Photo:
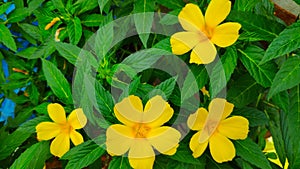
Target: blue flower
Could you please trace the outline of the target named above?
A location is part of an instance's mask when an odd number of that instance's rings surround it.
[[[0,110],[1,113],[0,118],[0,122],[6,121],[5,122],[6,125],[7,121],[7,120],[9,117],[14,118],[14,112],[16,104],[12,100],[5,98],[1,105]]]

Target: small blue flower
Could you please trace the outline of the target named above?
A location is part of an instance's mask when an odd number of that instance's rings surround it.
[[[1,113],[0,118],[0,122],[3,122],[4,121],[6,125],[7,121],[7,120],[9,117],[14,118],[14,112],[16,104],[12,100],[5,98],[1,105],[0,110]]]

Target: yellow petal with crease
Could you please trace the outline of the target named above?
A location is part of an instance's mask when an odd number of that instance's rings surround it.
[[[148,158],[154,156],[155,156],[154,150],[153,149],[151,145],[148,140],[141,138],[139,139],[135,139],[133,143],[132,143],[128,153],[128,158]]]
[[[76,146],[82,143],[83,143],[84,140],[83,139],[82,135],[78,132],[74,130],[70,131],[70,138],[74,145]]]
[[[229,139],[217,132],[215,132],[211,137],[209,140],[209,146],[211,154],[214,160],[219,163],[230,161],[235,157],[236,152],[233,144]]]
[[[212,100],[209,105],[208,110],[211,113],[222,113],[222,116],[220,120],[223,119],[224,119],[230,115],[233,110],[234,106],[233,104],[226,101],[226,99],[220,98],[216,98]]]
[[[132,132],[131,128],[128,127],[123,125],[118,124],[114,124],[109,127],[106,132],[106,143],[107,151],[112,154],[115,155],[122,155],[126,153],[130,147],[133,142]]]
[[[234,117],[230,117],[220,122],[220,124],[217,130],[223,135],[231,139],[236,139],[234,140],[240,139],[244,139],[247,137],[249,130],[249,123],[247,119],[243,117],[239,116],[232,116]]]
[[[132,168],[139,169],[152,169],[153,167],[154,162],[155,158],[155,156],[151,156],[153,157],[143,158],[129,158],[129,162]]]
[[[54,156],[62,157],[70,148],[70,140],[69,136],[65,133],[62,133],[57,136],[56,137],[52,142],[50,146],[50,150],[51,154],[56,155]]]
[[[198,131],[197,133],[193,135],[190,141],[190,144],[189,144],[191,151],[192,149],[193,154],[192,154],[194,158],[198,158],[197,157],[201,156],[206,149],[208,145],[208,141],[205,142],[200,144],[199,141],[199,139],[201,131]]]
[[[203,29],[205,25],[204,18],[202,13],[200,9],[197,5],[190,3],[189,3],[182,9],[178,16],[179,20],[180,23],[184,30],[195,32],[196,32]]]
[[[146,125],[152,128],[155,128],[161,126],[165,123],[169,121],[173,115],[174,110],[173,110],[167,102],[163,100],[161,100],[161,105],[156,103],[152,103],[151,110],[149,108],[149,111],[145,112],[145,117],[143,121],[144,122],[148,124]],[[149,102],[148,102],[146,106],[147,109],[147,106]]]
[[[216,27],[218,25],[223,21],[224,21],[226,17],[227,17],[230,12],[231,6],[231,2],[228,0],[211,0],[211,2],[209,4],[205,14],[205,22],[208,29],[212,29]]]
[[[207,120],[208,113],[206,109],[204,108],[199,108],[195,113],[190,115],[188,118],[187,123],[188,127],[192,130],[201,130],[203,128],[206,118]]]
[[[166,153],[176,153],[174,151],[168,152],[170,150],[178,146],[179,140],[181,136],[181,135],[176,129],[169,127],[165,126],[154,129],[153,128],[147,137],[147,139],[153,147],[161,153],[165,154]],[[170,155],[174,155],[172,154],[167,154]]]
[[[201,39],[200,34],[196,32],[178,32],[171,36],[170,43],[171,43],[172,53],[177,55],[181,55],[186,53],[196,46],[200,41]]]
[[[227,23],[222,24],[218,26],[214,29],[213,35],[211,39],[211,41],[215,44],[220,47],[227,47],[235,43],[237,40],[239,36],[239,30],[241,27],[242,26],[238,23],[231,22],[227,22]]]
[[[57,103],[52,103],[47,106],[47,110],[50,117],[53,121],[57,123],[62,124],[66,123],[66,116],[64,108],[59,104]]]
[[[49,140],[53,138],[59,134],[60,132],[60,126],[58,124],[51,122],[43,122],[39,123],[36,127],[37,137],[38,140]]]
[[[214,61],[214,60],[216,56],[217,52],[215,47],[211,41],[205,37],[202,37],[206,39],[203,39],[201,40],[192,51],[190,57],[190,63],[203,64],[208,64]]]
[[[68,117],[68,121],[73,128],[75,129],[79,129],[83,128],[86,124],[87,123],[87,119],[85,115],[84,114],[83,110],[80,108],[73,110],[69,116]]]

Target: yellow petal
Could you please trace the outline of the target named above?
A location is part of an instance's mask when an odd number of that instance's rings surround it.
[[[221,119],[224,119],[230,115],[233,110],[234,106],[233,104],[226,101],[226,99],[220,98],[216,98],[212,100],[209,105],[208,109],[210,113],[216,113],[214,114],[222,113],[222,115]]]
[[[213,29],[214,28],[218,25],[223,21],[224,21],[226,17],[227,17],[230,12],[231,6],[231,2],[228,0],[211,0],[210,4],[209,4],[205,14],[205,19],[206,25],[209,29]]]
[[[161,127],[154,129],[152,129],[148,135],[147,139],[153,147],[161,153],[163,154],[170,153],[174,153],[172,154],[166,154],[169,155],[173,155],[176,151],[176,149],[172,151],[169,150],[171,150],[178,146],[179,140],[181,136],[180,132],[175,129],[171,127],[163,126],[165,127]]]
[[[62,134],[57,135],[55,139],[52,142],[50,146],[50,150],[51,154],[56,155],[54,156],[62,157],[70,148],[70,140],[69,136],[65,133],[60,133]]]
[[[142,118],[143,107],[142,102],[139,97],[131,95],[129,97],[125,98],[120,102],[115,105],[115,114],[118,119],[118,120],[125,124],[125,123],[129,121],[136,122],[141,122]],[[123,122],[122,119],[123,121],[125,117],[125,121]],[[121,118],[120,115],[122,116]],[[119,116],[120,118],[119,120]]]
[[[132,168],[137,169],[152,169],[153,167],[154,162],[155,158],[155,156],[151,156],[153,157],[143,158],[129,158],[129,162]]]
[[[193,138],[191,138],[189,146],[193,153],[194,154],[192,154],[194,158],[196,158],[202,155],[205,150],[206,150],[208,143],[208,141],[206,141],[203,143],[199,143],[199,139],[201,131],[198,132],[191,137]]]
[[[196,32],[180,32],[173,34],[171,37],[170,42],[172,50],[172,53],[177,55],[181,55],[186,53],[196,46],[199,42],[200,42],[201,38],[200,34]],[[204,37],[204,34],[203,35]]]
[[[196,46],[192,51],[190,57],[190,63],[203,64],[207,64],[211,63],[215,59],[217,52],[215,47],[211,41],[206,37],[203,36],[199,43]]]
[[[86,124],[87,123],[87,119],[85,115],[84,114],[83,110],[80,108],[73,110],[69,116],[68,117],[68,121],[71,126],[75,129],[79,129],[83,128]]]
[[[190,3],[189,3],[182,9],[178,16],[179,21],[184,30],[196,32],[203,29],[205,25],[204,18],[202,13],[200,9],[197,5]]]
[[[130,150],[129,148],[128,158],[148,158],[154,156],[155,156],[154,151],[151,145],[148,140],[141,138],[139,139],[135,139],[133,143],[131,145]]]
[[[203,128],[206,118],[207,120],[208,113],[206,109],[204,108],[199,108],[195,113],[190,115],[188,118],[187,123],[188,127],[192,130],[201,130]]]
[[[211,137],[209,140],[209,146],[211,154],[214,160],[219,163],[230,161],[234,158],[236,153],[235,148],[233,144],[229,139],[217,132],[215,132]]]
[[[116,108],[115,106],[114,108],[114,113],[117,118],[119,121],[127,126],[132,127],[137,123],[132,121],[131,121],[127,119],[127,118],[120,114]]]
[[[147,123],[147,127],[148,126],[152,128],[158,127],[170,120],[173,115],[173,110],[167,102],[160,96],[156,96],[152,98],[146,103],[144,113],[143,119],[143,123]]]
[[[43,122],[39,123],[36,127],[37,137],[38,140],[49,140],[53,138],[59,134],[60,132],[60,126],[58,124],[51,122]]]
[[[177,149],[179,146],[179,144],[176,145],[176,146],[169,150],[161,154],[170,155],[174,155],[176,153]]]
[[[59,104],[57,103],[52,103],[47,106],[47,110],[50,117],[53,121],[57,123],[62,124],[66,123],[66,116],[64,108]]]
[[[78,132],[74,130],[71,130],[70,132],[70,136],[71,140],[75,146],[79,145],[79,144],[83,143],[84,140],[83,139],[82,135]]]
[[[249,123],[247,119],[241,116],[232,116],[234,117],[230,117],[220,122],[220,124],[217,130],[223,135],[231,139],[236,139],[234,140],[240,139],[244,139],[247,137],[249,130]]]
[[[225,23],[218,26],[214,29],[213,35],[211,39],[212,42],[217,45],[221,47],[227,47],[231,45],[236,42],[239,36],[239,30],[241,27],[242,26],[238,23],[230,22],[226,23]]]
[[[106,143],[107,151],[112,154],[115,155],[122,155],[126,153],[130,147],[133,141],[132,136],[132,132],[131,128],[128,127],[123,125],[118,124],[114,124],[109,127],[106,132]]]

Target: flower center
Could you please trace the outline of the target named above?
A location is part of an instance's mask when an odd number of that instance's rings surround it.
[[[199,142],[202,143],[203,143],[209,139],[210,137],[215,131],[219,124],[219,122],[215,120],[211,119],[212,120],[208,120],[204,126],[199,138]]]
[[[133,134],[135,138],[146,138],[148,133],[150,132],[151,128],[145,124],[143,123],[136,123],[138,124],[134,125],[132,129],[133,129]]]
[[[73,127],[68,123],[66,123],[60,126],[61,130],[61,132],[68,134],[69,134],[72,129],[73,131]]]
[[[213,35],[213,29],[212,29],[207,26],[205,26],[204,30],[201,31],[206,35],[208,39],[211,39]]]

